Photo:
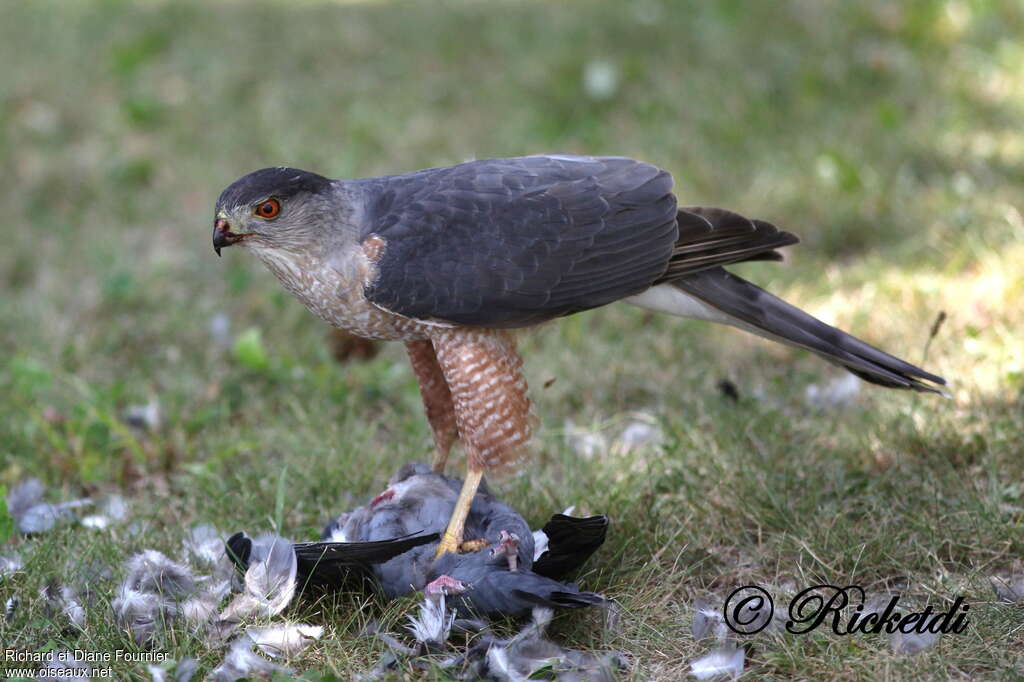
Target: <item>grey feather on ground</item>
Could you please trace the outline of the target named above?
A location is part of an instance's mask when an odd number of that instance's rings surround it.
[[[215,613],[218,604],[228,591],[229,585],[227,581],[196,576],[188,567],[173,561],[158,551],[146,550],[131,557],[126,564],[126,577],[119,587],[111,605],[117,624],[129,632],[139,646],[149,644],[156,635],[173,622],[180,620],[203,628]]]

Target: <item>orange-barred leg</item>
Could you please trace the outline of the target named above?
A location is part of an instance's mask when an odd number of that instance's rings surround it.
[[[414,372],[417,377],[428,421],[431,427],[435,444],[435,450],[432,464],[433,472],[444,473],[450,450],[458,435],[456,420],[451,393],[437,359],[433,345],[429,340],[406,342],[407,350]]]
[[[462,543],[465,521],[484,471],[508,472],[515,469],[522,461],[532,430],[532,422],[525,381],[520,372],[521,364],[511,335],[501,331],[452,329],[438,332],[433,339],[436,356],[451,394],[457,428],[467,454],[467,475],[447,529],[438,550],[438,554],[457,551]]]

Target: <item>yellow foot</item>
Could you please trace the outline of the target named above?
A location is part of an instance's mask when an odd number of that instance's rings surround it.
[[[435,559],[447,553],[457,554],[461,543],[459,539],[451,535],[446,532],[442,537],[435,554]]]
[[[467,475],[454,506],[449,522],[436,551],[435,558],[447,553],[457,553],[462,543],[466,520],[474,497],[478,488],[483,474],[483,470],[468,469]]]
[[[490,542],[485,538],[481,538],[479,539],[466,541],[462,542],[459,548],[460,553],[472,553],[477,552],[489,546]]]

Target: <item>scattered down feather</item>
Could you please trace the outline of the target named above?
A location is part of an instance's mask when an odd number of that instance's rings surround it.
[[[169,675],[168,668],[151,664],[147,665],[147,670],[151,677],[151,682],[191,682],[198,670],[198,661],[194,658],[189,657],[182,660],[175,665],[173,675]]]
[[[514,681],[533,679],[545,679],[563,682],[613,682],[629,667],[628,659],[617,653],[599,654],[564,648],[547,639],[545,633],[553,613],[550,609],[538,608],[533,610],[533,618],[522,631],[510,638],[496,638],[486,622],[461,619],[454,621],[454,628],[475,634],[472,645],[465,654],[457,654],[446,650],[446,634],[437,630],[451,625],[439,625],[440,602],[427,594],[417,620],[421,623],[431,618],[435,624],[431,627],[411,628],[418,641],[415,647],[406,646],[393,637],[375,630],[369,633],[386,643],[390,651],[369,674],[362,676],[363,680],[391,679],[400,669],[403,663],[427,673],[440,667],[452,679]]]
[[[129,558],[126,567],[126,578],[119,587],[111,604],[117,624],[129,631],[139,646],[150,642],[156,633],[179,618],[193,625],[205,625],[215,613],[217,606],[229,588],[228,582],[196,577],[188,567],[177,563],[156,550],[146,550]]]
[[[80,602],[80,598],[76,590],[72,587],[67,585],[59,586],[55,583],[51,583],[40,590],[40,596],[44,601],[47,611],[52,618],[61,620],[67,623],[75,630],[81,631],[85,629],[86,619],[86,611]]]
[[[246,635],[242,635],[234,640],[227,650],[224,661],[210,673],[208,679],[214,682],[235,682],[242,679],[267,678],[279,673],[283,675],[290,675],[295,671],[263,658],[253,650],[255,643]]]
[[[562,647],[546,638],[546,630],[554,612],[549,608],[535,608],[532,613],[532,620],[521,632],[509,639],[494,639],[485,635],[480,638],[480,642],[471,649],[469,657],[475,677],[470,679],[494,679],[500,682],[517,682],[533,679],[546,679],[567,682],[573,681],[608,682],[618,679],[629,666],[627,659],[621,654],[614,652],[599,654]]]
[[[14,574],[22,569],[24,565],[20,556],[16,554],[9,554],[4,556],[0,556],[0,583],[7,577]]]
[[[990,582],[997,600],[1005,603],[1014,604],[1024,604],[1024,575],[1019,574],[1006,577],[994,576],[990,578]]]
[[[702,680],[726,677],[730,679],[737,679],[743,672],[745,657],[744,649],[733,645],[728,645],[716,649],[692,662],[691,671],[696,678]]]
[[[187,537],[182,541],[183,548],[188,556],[197,564],[204,566],[216,566],[224,555],[225,545],[222,535],[213,527],[207,524],[202,524],[192,528]]]
[[[95,513],[85,516],[80,521],[82,526],[99,530],[106,529],[127,519],[129,514],[129,507],[125,499],[119,495],[114,495],[102,501],[97,507]]]
[[[59,524],[72,522],[75,517],[73,510],[93,503],[88,499],[81,499],[58,504],[45,503],[42,499],[46,489],[38,478],[30,478],[18,484],[7,494],[7,509],[19,532],[30,535],[48,532]]]
[[[244,581],[244,591],[235,598],[221,614],[221,620],[236,622],[251,616],[270,617],[279,614],[290,602],[296,593],[297,561],[291,542],[278,536],[264,535],[252,541]]]
[[[322,636],[324,627],[290,622],[284,622],[277,624],[261,627],[249,627],[245,629],[245,634],[261,652],[273,658],[282,656],[288,658],[297,655],[310,644]]]
[[[920,633],[915,632],[907,633],[897,631],[890,634],[889,638],[891,651],[896,654],[912,655],[918,653],[935,645],[939,639],[939,633],[928,632]]]

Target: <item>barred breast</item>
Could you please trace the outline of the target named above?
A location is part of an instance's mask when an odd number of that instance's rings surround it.
[[[255,248],[257,255],[288,291],[301,301],[308,309],[329,324],[360,337],[378,340],[399,340],[408,341],[426,339],[433,324],[405,317],[381,309],[368,302],[363,294],[365,273],[369,263],[361,262],[361,252],[352,254],[352,267],[341,268],[282,249]]]

